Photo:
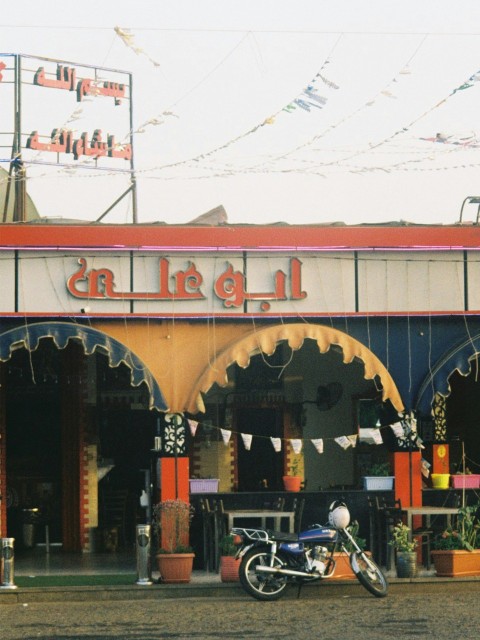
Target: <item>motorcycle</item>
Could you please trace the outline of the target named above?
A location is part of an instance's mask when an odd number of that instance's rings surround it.
[[[297,534],[286,533],[264,529],[232,528],[231,532],[238,547],[236,557],[241,559],[239,570],[240,583],[246,592],[258,600],[271,601],[279,599],[282,595],[288,584],[297,584],[299,588],[299,596],[302,584],[333,577],[336,565],[334,555],[335,551],[341,551],[349,555],[350,566],[359,582],[372,594],[377,597],[386,597],[388,590],[388,583],[382,571],[377,565],[359,546],[349,530],[350,514],[347,506],[343,503],[336,501],[329,506],[328,525],[313,524],[308,529]]]

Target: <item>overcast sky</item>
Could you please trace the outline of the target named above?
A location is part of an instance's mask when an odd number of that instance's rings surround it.
[[[2,53],[19,53],[128,72],[133,78],[134,155],[138,190],[138,220],[185,223],[219,205],[224,205],[230,223],[318,223],[342,221],[348,224],[396,221],[451,224],[457,221],[464,198],[480,194],[480,5],[477,1],[397,0],[158,0],[130,2],[123,0],[89,1],[18,0],[1,13],[0,37]],[[27,165],[28,190],[42,215],[95,220],[129,186],[127,174],[50,166],[56,155],[44,152],[36,156],[46,164]],[[32,128],[49,137],[52,127],[69,125],[78,134],[101,127],[121,140],[130,130],[125,103],[105,117],[98,97],[91,102],[53,101],[54,91],[36,87],[37,93],[24,92],[22,134],[25,142]],[[124,198],[104,221],[129,222],[132,214],[130,198]],[[1,132],[11,131],[8,85],[2,83]],[[5,161],[11,155],[4,135],[1,158]],[[476,206],[465,210],[464,219],[476,218]]]

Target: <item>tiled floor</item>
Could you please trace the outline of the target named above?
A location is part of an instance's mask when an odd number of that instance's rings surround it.
[[[15,552],[15,574],[20,576],[37,575],[68,575],[74,573],[89,575],[100,573],[105,574],[130,574],[136,572],[136,553],[135,549],[127,551],[118,551],[114,553],[72,553],[64,552],[60,546],[50,546],[50,552],[46,553],[45,546],[39,545],[32,549]]]

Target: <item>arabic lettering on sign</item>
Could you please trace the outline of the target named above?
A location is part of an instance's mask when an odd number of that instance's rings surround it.
[[[56,77],[52,78],[47,77],[44,67],[39,67],[35,74],[33,82],[36,85],[45,87],[71,91],[76,91],[77,101],[81,102],[86,95],[113,97],[115,105],[120,105],[123,98],[125,98],[125,84],[108,81],[101,83],[97,83],[94,79],[85,78],[77,81],[76,72],[74,68],[57,64]]]
[[[71,130],[59,129],[54,129],[51,135],[50,142],[45,143],[40,141],[40,137],[37,131],[33,131],[27,140],[26,147],[33,150],[44,151],[59,153],[73,153],[75,161],[83,155],[96,158],[107,156],[113,158],[122,158],[126,160],[131,160],[132,156],[132,149],[130,144],[116,144],[114,135],[107,135],[107,143],[102,140],[102,131],[99,129],[95,129],[91,142],[89,142],[88,132],[83,132],[78,139],[73,140],[73,133]]]
[[[204,300],[206,297],[201,288],[205,280],[194,263],[190,262],[187,268],[170,275],[170,260],[166,258],[159,258],[158,291],[153,292],[117,291],[114,273],[109,268],[89,269],[85,258],[79,258],[80,268],[68,278],[66,285],[69,292],[73,297],[94,300]],[[246,278],[242,272],[234,270],[231,264],[227,262],[227,268],[213,282],[213,292],[223,303],[225,308],[240,308],[248,301],[259,301],[261,311],[269,311],[272,301],[299,300],[307,298],[307,292],[301,289],[301,261],[297,258],[290,258],[288,275],[281,270],[275,271],[273,275],[273,290],[266,292],[247,292],[246,287]]]

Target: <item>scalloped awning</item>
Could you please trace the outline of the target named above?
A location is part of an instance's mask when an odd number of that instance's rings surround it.
[[[248,367],[251,357],[261,352],[271,356],[279,342],[285,340],[294,351],[301,348],[306,338],[316,340],[320,353],[326,353],[332,345],[336,345],[343,350],[343,363],[348,364],[356,358],[362,361],[365,369],[364,378],[368,380],[377,377],[381,380],[383,401],[389,400],[397,411],[403,411],[404,406],[397,388],[389,372],[379,359],[363,344],[345,333],[330,327],[320,325],[301,323],[270,327],[255,331],[247,336],[229,344],[203,372],[193,390],[188,411],[193,413],[205,410],[202,394],[207,392],[215,382],[220,386],[224,386],[228,383],[227,372],[228,367],[236,362],[242,368]]]
[[[471,361],[479,357],[480,351],[480,334],[470,337],[447,352],[439,360],[430,370],[427,376],[420,387],[415,408],[422,415],[431,415],[433,399],[437,393],[445,398],[451,394],[450,379],[451,375],[456,372],[463,376],[468,376],[471,372]]]
[[[5,362],[9,360],[13,352],[17,349],[24,348],[31,352],[37,349],[41,339],[49,338],[53,340],[57,348],[64,349],[71,340],[81,344],[86,355],[91,355],[98,349],[107,354],[110,368],[116,367],[123,362],[131,371],[131,384],[135,387],[143,383],[147,385],[150,395],[149,406],[164,412],[168,407],[156,381],[143,363],[133,352],[120,342],[108,335],[91,327],[65,322],[42,322],[15,328],[4,332],[0,334],[0,361]]]

